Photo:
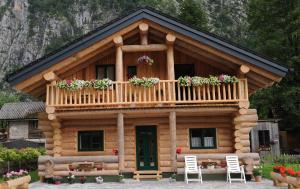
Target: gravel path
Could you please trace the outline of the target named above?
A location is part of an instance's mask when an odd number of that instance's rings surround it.
[[[159,181],[142,181],[140,182],[129,179],[122,183],[113,183],[115,182],[99,184],[93,183],[80,184],[76,184],[68,185],[70,184],[52,185],[46,184],[38,182],[30,184],[29,189],[99,189],[97,188],[106,189],[163,189],[219,189],[282,189],[288,187],[274,187],[272,181],[268,180],[264,180],[260,183],[251,182],[247,182],[246,184],[235,182],[231,184],[225,182],[219,181],[204,181],[203,184],[193,182],[187,185],[183,182],[178,182],[170,183],[167,179],[163,179]]]

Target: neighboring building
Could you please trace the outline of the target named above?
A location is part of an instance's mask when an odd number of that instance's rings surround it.
[[[9,147],[14,147],[18,148],[23,147],[30,146],[34,147],[43,145],[45,141],[42,133],[38,128],[38,120],[37,118],[38,114],[45,111],[45,102],[17,102],[15,103],[8,103],[4,104],[0,111],[0,121],[3,121],[6,126],[6,130],[3,130],[1,136],[6,135],[1,142],[2,145]]]
[[[242,161],[248,161],[247,166],[258,162],[258,153],[250,153],[249,133],[257,123],[258,117],[255,109],[249,109],[249,95],[260,89],[279,81],[285,76],[287,69],[266,58],[209,33],[197,30],[181,23],[174,19],[154,10],[140,9],[130,14],[124,16],[101,27],[57,51],[35,61],[9,76],[7,80],[15,88],[44,100],[46,104],[46,112],[39,114],[39,128],[43,131],[46,138],[46,153],[51,156],[39,157],[39,176],[44,177],[56,175],[67,176],[71,170],[76,175],[116,175],[120,173],[138,173],[143,170],[153,170],[158,173],[183,173],[184,167],[183,157],[187,154],[196,154],[201,161],[214,161],[218,163],[231,153],[237,153]],[[220,85],[214,85],[215,80],[211,79],[209,83],[201,86],[182,86],[178,80],[179,76],[200,76],[219,75],[223,73],[239,77],[238,82],[221,83]],[[157,77],[161,80],[149,80],[142,86],[137,86],[128,80],[134,75],[140,77]],[[90,83],[79,81],[70,85],[71,81],[62,82],[60,81],[76,79],[89,81],[104,78],[112,79],[113,83],[98,82],[94,85],[97,89],[88,87]],[[207,82],[201,78],[194,78],[198,83]],[[151,67],[152,62],[149,57],[154,59],[154,63]],[[190,80],[182,80],[189,84]],[[62,87],[68,88],[73,90],[62,89]]]
[[[281,155],[280,154],[280,141],[278,122],[280,120],[274,119],[270,119],[266,120],[260,120],[258,121],[258,125],[254,127],[251,131],[251,151],[253,152],[257,152],[262,156],[270,155],[275,156]]]

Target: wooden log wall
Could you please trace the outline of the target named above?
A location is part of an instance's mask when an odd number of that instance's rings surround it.
[[[241,165],[246,165],[245,170],[247,174],[252,174],[253,166],[255,165],[259,165],[260,159],[259,154],[257,153],[242,153],[238,154],[230,153],[216,153],[210,154],[192,154],[196,156],[197,156],[198,164],[199,165],[201,165],[203,161],[205,162],[209,161],[213,162],[217,162],[220,165],[221,161],[225,161],[226,156],[233,155],[238,155],[239,159]],[[183,174],[184,172],[184,157],[188,154],[179,154],[181,155],[177,155],[177,173],[179,174]],[[226,173],[226,169],[224,168],[216,168],[216,169],[209,171],[208,171],[204,169],[202,173],[209,174],[222,173]]]
[[[186,117],[177,117],[177,147],[180,147],[182,149],[182,153],[186,154],[211,153],[234,153],[234,147],[233,149],[234,144],[233,131],[232,118],[229,116],[204,116],[202,117],[192,118]],[[215,149],[190,149],[189,136],[189,128],[216,128],[217,148]]]
[[[99,119],[97,120],[66,120],[62,122],[63,127],[62,128],[62,156],[82,156],[105,155],[113,155],[113,149],[118,147],[117,129],[116,122],[116,118],[112,118],[111,120],[106,120],[104,121]],[[77,140],[78,140],[77,135],[78,131],[86,131],[89,130],[103,130],[104,132],[104,151],[88,152],[78,151]]]
[[[118,167],[118,158],[117,156],[113,156],[109,155],[111,156],[70,156],[58,157],[44,156],[40,156],[38,160],[38,174],[41,178],[57,176],[68,176],[70,171],[71,172],[76,176],[88,176],[111,175],[117,175],[119,174]],[[75,168],[78,162],[92,162],[94,163],[94,167],[95,168],[90,171],[80,171],[70,170],[70,166],[71,167]],[[101,169],[97,168],[101,167]]]
[[[233,121],[235,131],[234,132],[235,142],[234,146],[236,154],[237,153],[249,153],[250,151],[250,143],[249,134],[252,128],[257,125],[258,118],[256,109],[240,109]]]
[[[180,113],[177,113],[176,122],[176,147],[182,148],[182,153],[187,154],[227,153],[234,153],[234,143],[232,117],[228,115],[209,116],[180,116]],[[63,120],[61,123],[61,156],[112,156],[114,148],[118,148],[117,125],[117,117],[112,118],[81,120]],[[124,114],[124,144],[125,148],[124,155],[124,172],[132,172],[136,170],[136,133],[135,126],[156,125],[157,127],[158,162],[159,170],[163,172],[170,172],[174,171],[172,167],[170,143],[171,137],[170,133],[169,116],[168,114],[157,117],[151,117],[151,119],[139,118],[128,118]],[[190,149],[189,136],[189,128],[216,128],[217,134],[217,149]],[[90,152],[80,152],[77,148],[77,133],[81,130],[104,130],[104,151]],[[48,141],[51,141],[53,134],[48,136]],[[48,144],[49,149],[55,145]],[[183,166],[177,162],[176,166]],[[52,127],[46,127],[49,129]]]
[[[39,113],[38,116],[38,129],[40,129],[43,133],[45,137],[45,144],[46,154],[49,155],[53,155],[53,146],[54,148],[53,139],[53,129],[51,125],[51,121],[48,120],[48,115],[45,113]]]
[[[128,80],[128,66],[137,66],[137,77],[158,77],[162,80],[167,80],[167,74],[166,65],[167,57],[166,52],[147,52],[146,55],[150,56],[156,62],[151,66],[144,64],[138,64],[137,59],[141,56],[145,54],[140,52],[133,52],[129,53],[123,53],[123,80],[126,81]],[[96,65],[114,65],[116,60],[115,52],[111,52],[111,53],[99,59],[94,60],[91,62],[85,62],[86,66],[81,66],[79,70],[74,69],[67,72],[60,76],[63,79],[77,79],[90,80],[96,78]],[[174,52],[174,64],[193,64],[195,69],[195,75],[205,76],[214,75],[220,74],[224,72],[213,67],[206,63],[205,60],[200,60],[187,55],[180,51],[176,50]],[[232,72],[228,74],[233,74]]]

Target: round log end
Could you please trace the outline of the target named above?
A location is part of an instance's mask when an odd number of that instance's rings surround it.
[[[139,25],[139,29],[142,34],[144,34],[148,32],[148,28],[149,28],[148,24],[144,23],[143,23]]]
[[[169,34],[166,35],[166,40],[167,44],[173,44],[176,39],[176,35],[175,37],[174,35],[169,33]]]
[[[123,40],[122,36],[117,36],[113,39],[113,43],[114,42],[116,46],[120,46],[123,45]]]

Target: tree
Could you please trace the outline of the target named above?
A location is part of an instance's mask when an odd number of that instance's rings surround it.
[[[280,127],[287,129],[300,128],[300,48],[300,0],[250,0],[248,12],[249,29],[252,37],[250,43],[254,49],[282,62],[285,66],[289,68],[289,72],[285,78],[279,83],[277,83],[271,87],[257,92],[251,99],[253,106],[259,110],[259,117],[267,117],[270,111],[274,115],[281,118]]]
[[[180,4],[179,16],[178,17],[185,22],[189,24],[198,28],[208,29],[208,19],[205,11],[202,4],[202,1],[188,0],[182,0],[182,1]]]

